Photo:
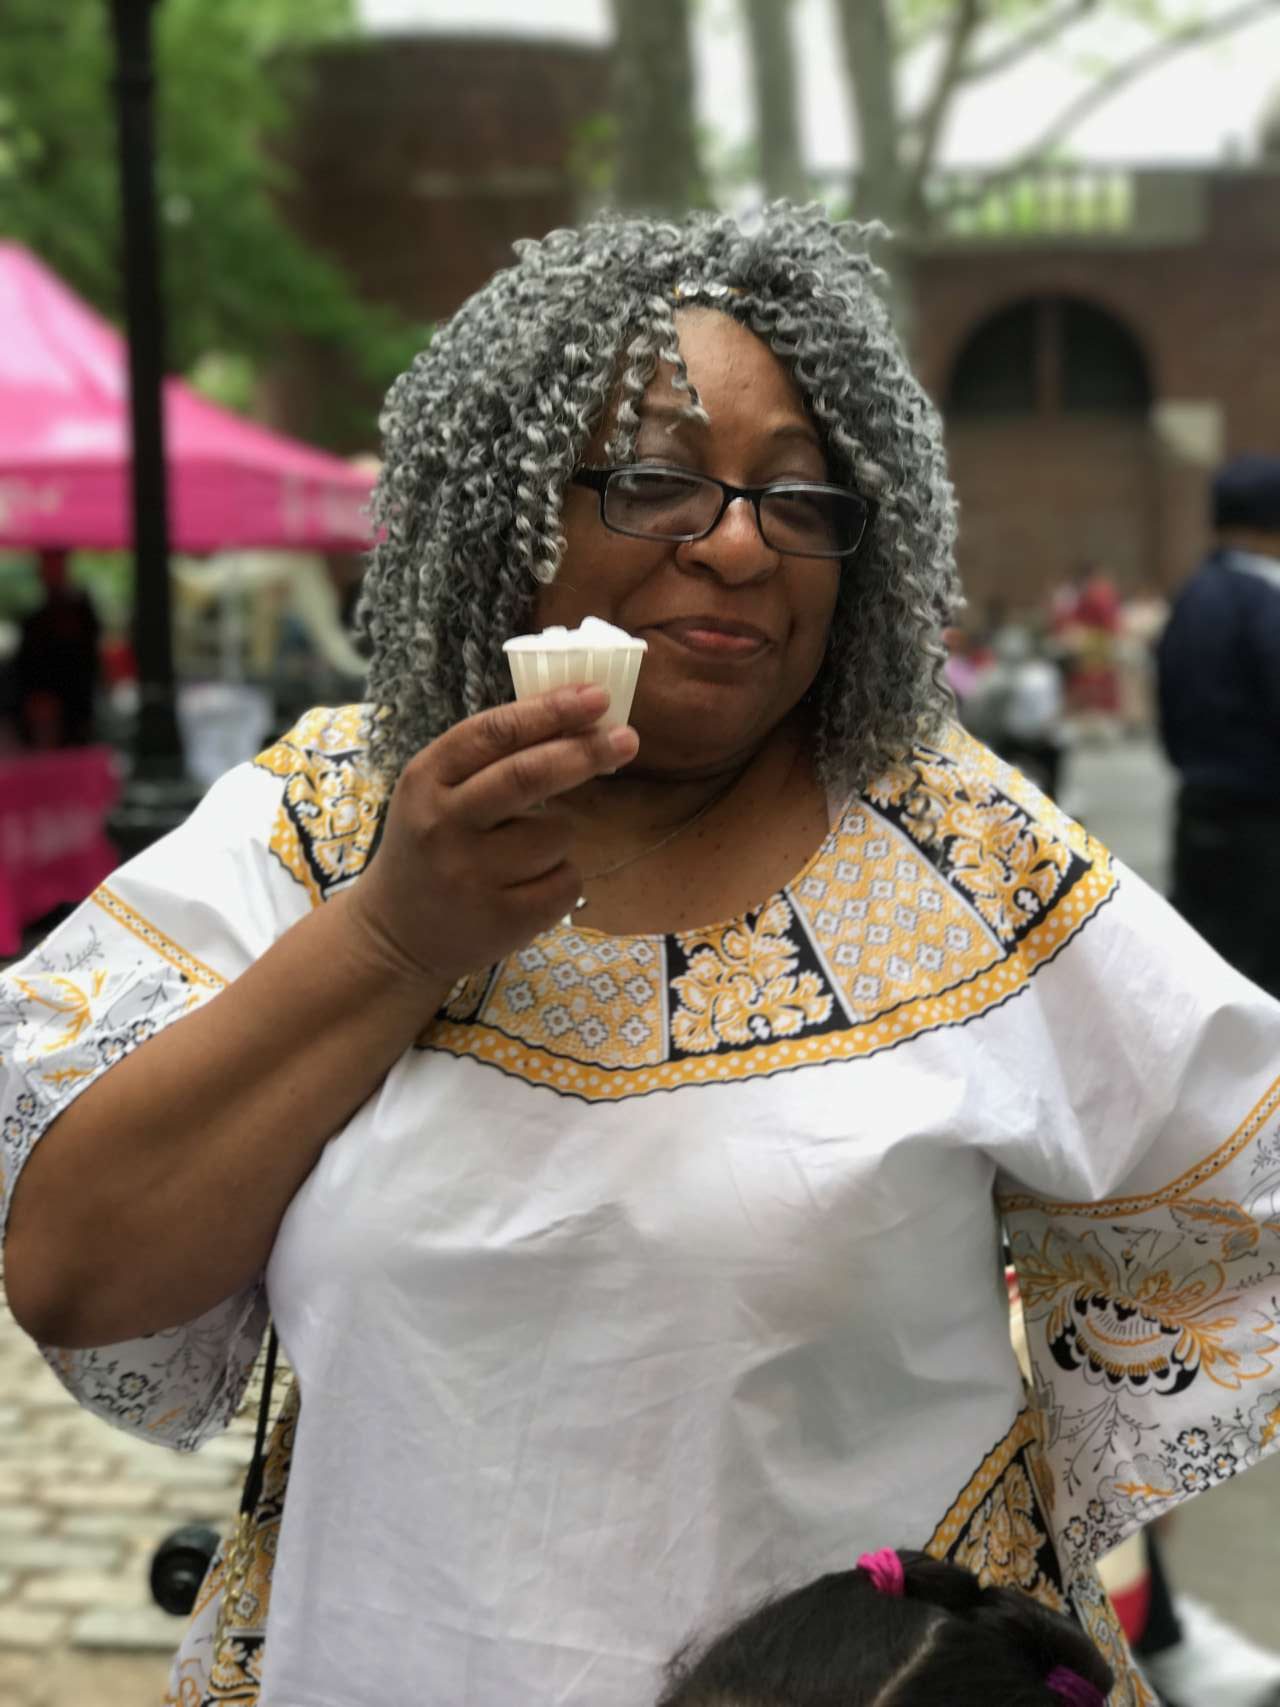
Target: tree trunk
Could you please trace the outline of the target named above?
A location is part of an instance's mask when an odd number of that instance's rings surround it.
[[[853,185],[853,212],[858,219],[879,218],[896,231],[906,210],[907,180],[901,149],[894,42],[886,0],[836,0],[859,145],[860,163]]]
[[[742,15],[749,42],[762,179],[767,197],[804,201],[809,196],[796,113],[796,69],[791,27],[791,0],[742,0]]]
[[[910,179],[904,152],[896,79],[896,52],[887,0],[837,0],[848,83],[853,99],[860,163],[851,183],[852,212],[858,220],[880,219],[888,226],[894,239],[886,253],[877,257],[890,273],[886,298],[900,337],[909,350],[915,328],[908,227]]]
[[[679,214],[694,206],[707,206],[709,200],[699,158],[689,0],[611,0],[615,31],[613,104],[617,122],[617,162],[613,200],[624,210]]]

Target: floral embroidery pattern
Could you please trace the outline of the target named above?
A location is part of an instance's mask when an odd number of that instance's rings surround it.
[[[1062,1541],[1073,1559],[1095,1558],[1167,1508],[1228,1478],[1280,1444],[1280,1230],[1274,1212],[1276,1173],[1268,1168],[1244,1200],[1177,1198],[1147,1210],[1141,1227],[1117,1220],[1103,1226],[1083,1212],[1074,1226],[1058,1204],[1041,1209],[1022,1198],[1004,1204],[1019,1276],[1047,1457],[1062,1495]]]
[[[292,730],[257,758],[256,765],[285,780],[284,793],[271,835],[270,848],[286,870],[305,888],[314,906],[356,877],[368,861],[378,836],[385,790],[367,768],[366,708],[354,704],[335,711],[318,710],[307,713]]]
[[[1133,1666],[1132,1656],[1094,1569],[1087,1561],[1065,1577],[1053,1543],[1046,1472],[1039,1451],[1039,1420],[1033,1410],[1022,1410],[1009,1433],[988,1453],[924,1547],[926,1552],[973,1571],[982,1585],[1005,1584],[1078,1621],[1101,1649],[1117,1679],[1110,1701],[1113,1707],[1154,1707],[1156,1702]]]
[[[0,1055],[6,1067],[0,1112],[0,1189],[7,1218],[10,1188],[41,1135],[70,1102],[110,1067],[222,986],[218,976],[189,957],[163,952],[169,939],[118,903],[103,907],[98,892],[99,920],[64,944],[57,938],[25,963],[22,971],[0,979]],[[112,1425],[190,1450],[224,1426],[235,1411],[261,1337],[266,1312],[258,1290],[229,1299],[184,1328],[112,1346],[75,1350],[43,1348],[47,1363],[80,1403]],[[138,945],[150,937],[145,955]]]
[[[942,880],[934,866],[866,808],[858,807],[847,812],[839,839],[820,855],[794,890],[809,934],[839,986],[841,1004],[853,1020],[866,1022],[907,1004],[954,1000],[950,994],[1003,962],[1007,953],[980,925],[964,897]]]
[[[975,1573],[984,1586],[998,1584],[1016,1587],[1054,1610],[1075,1617],[1088,1632],[1110,1663],[1117,1681],[1109,1701],[1128,1707],[1155,1707],[1154,1700],[1133,1665],[1129,1650],[1095,1572],[1087,1561],[1065,1576],[1053,1543],[1047,1477],[1039,1446],[1041,1419],[1030,1409],[1022,1410],[1006,1437],[988,1454],[924,1547],[934,1557],[954,1561]]]
[[[939,750],[923,747],[916,750],[911,767],[895,770],[872,789],[868,798],[929,853],[948,880],[968,896],[982,920],[1004,945],[1013,946],[1064,897],[1089,868],[1089,860],[1057,835],[1046,833],[1030,810],[1001,790],[997,778],[960,767],[955,759]]]
[[[1116,878],[1103,851],[1044,800],[1029,786],[963,734],[953,730],[944,749],[919,749],[945,834],[925,846],[906,821],[906,796],[899,779],[848,805],[839,824],[791,885],[753,913],[711,930],[658,937],[606,937],[565,924],[455,990],[419,1042],[587,1101],[615,1101],[690,1084],[738,1080],[876,1053],[936,1029],[965,1023],[1009,1001],[1091,921],[1116,892]]]
[[[1188,1272],[1186,1261],[1170,1262],[1186,1241],[1150,1228],[1129,1236],[1117,1252],[1107,1248],[1093,1229],[1076,1238],[1054,1228],[1036,1246],[1027,1234],[1018,1234],[1015,1241],[1024,1306],[1032,1318],[1041,1318],[1045,1342],[1059,1368],[1082,1371],[1089,1383],[1134,1392],[1179,1393],[1201,1375],[1230,1390],[1269,1374],[1274,1366],[1268,1355],[1280,1347],[1269,1335],[1270,1324],[1243,1325],[1232,1307],[1237,1303],[1220,1262],[1202,1262]]]
[[[13,985],[36,1008],[43,1008],[65,1020],[65,1028],[42,1046],[46,1053],[53,1053],[77,1041],[93,1018],[93,1000],[101,994],[106,974],[101,966],[91,974],[86,985],[62,974],[47,974],[37,981],[14,976]]]
[[[796,973],[797,954],[785,935],[792,922],[791,908],[781,896],[763,910],[713,935],[690,935],[679,940],[688,957],[688,972],[671,980],[678,1003],[671,1021],[672,1043],[686,1053],[705,1053],[727,1045],[742,1045],[796,1035],[807,1027],[825,1024],[832,1012],[833,1001],[814,972]]]
[[[174,1662],[162,1707],[256,1707],[260,1692],[273,1572],[299,1413],[298,1387],[291,1382],[268,1442],[261,1495],[254,1511],[249,1536],[250,1562],[242,1593],[228,1614],[223,1646],[215,1655],[213,1649],[224,1578],[225,1546],[218,1551],[200,1589],[190,1623]]]
[[[1116,1681],[1108,1698],[1109,1707],[1159,1707],[1159,1702],[1136,1667],[1130,1648],[1111,1602],[1095,1570],[1089,1570],[1072,1575],[1069,1585],[1069,1601],[1071,1609],[1109,1666]]]
[[[979,1507],[968,1535],[952,1557],[984,1581],[1035,1584],[1039,1572],[1038,1557],[1047,1537],[1037,1522],[1039,1517],[1029,1477],[1021,1465],[1012,1465],[995,1489]]]
[[[581,1074],[581,1062],[607,1069],[639,1069],[655,1065],[662,1059],[665,1037],[663,953],[661,947],[645,939],[616,939],[570,929],[548,932],[507,959],[491,983],[487,976],[471,980],[451,997],[444,1014],[449,1020],[473,1019],[475,1024],[559,1059],[564,1075]],[[447,1035],[476,1036],[471,1033],[432,1033],[423,1041],[435,1045]]]

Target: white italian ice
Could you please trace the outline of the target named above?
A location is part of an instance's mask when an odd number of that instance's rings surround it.
[[[562,686],[593,682],[609,690],[610,704],[600,721],[604,727],[625,725],[629,715],[640,668],[648,643],[601,619],[587,616],[575,630],[554,625],[536,634],[519,635],[503,643],[518,700]]]

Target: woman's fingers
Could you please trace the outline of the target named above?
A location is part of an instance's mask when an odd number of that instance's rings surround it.
[[[519,752],[559,737],[588,730],[608,708],[608,691],[594,685],[564,688],[495,708],[468,718],[440,736],[427,750],[437,781],[447,787],[458,787],[487,768]]]
[[[567,812],[547,801],[631,760],[640,744],[634,729],[602,729],[597,722],[609,703],[607,693],[595,687],[558,691],[468,718],[411,759],[397,782],[378,854],[363,877],[352,903],[381,941],[394,943],[424,975],[449,984],[523,946],[570,909],[579,892],[580,877],[570,856],[572,840]]]
[[[451,810],[461,822],[478,831],[493,830],[598,776],[614,770],[634,757],[639,744],[635,731],[628,727],[608,730],[594,726],[581,732],[550,739],[496,761],[452,791]]]
[[[556,807],[542,811],[522,814],[501,824],[486,836],[484,857],[486,868],[500,887],[509,888],[541,877],[568,861],[572,849],[573,833],[568,816]]]

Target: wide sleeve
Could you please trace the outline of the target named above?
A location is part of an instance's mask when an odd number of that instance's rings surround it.
[[[1025,1312],[1049,1503],[1060,1542],[1075,1563],[1099,1557],[1164,1510],[1246,1468],[1280,1445],[1280,1004],[1229,968],[1143,881],[1116,863],[1111,895],[1027,984],[1008,1035],[1003,1083],[1017,1083],[1021,1118],[1008,1120],[998,1151],[1001,1202]]]
[[[185,824],[120,869],[30,956],[0,977],[0,1235],[22,1167],[55,1118],[116,1062],[223,989],[311,907],[356,875],[372,844],[377,806],[362,767],[359,708],[314,712],[253,764],[238,767],[215,784]],[[267,1305],[259,1282],[182,1326],[124,1343],[85,1350],[41,1347],[51,1367],[79,1403],[116,1426],[179,1449],[191,1450],[230,1421],[240,1403],[264,1330]]]

